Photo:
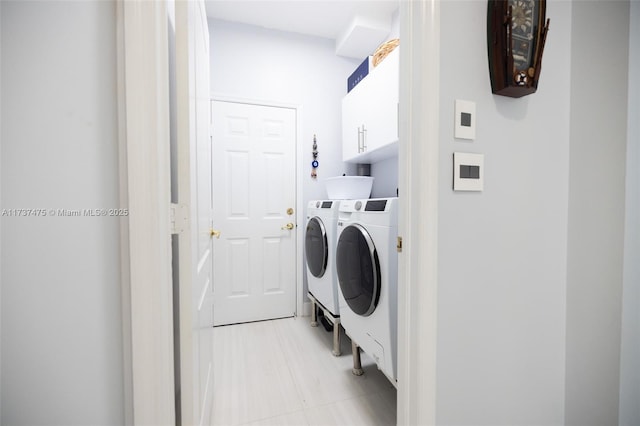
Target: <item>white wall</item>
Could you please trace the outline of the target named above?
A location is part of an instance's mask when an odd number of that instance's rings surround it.
[[[612,425],[618,422],[619,400],[620,345],[625,199],[625,160],[627,141],[628,46],[629,40],[629,1],[588,2],[575,0],[572,7],[571,92],[571,144],[567,282],[566,425]]]
[[[398,190],[398,157],[393,157],[388,159],[379,161],[375,163],[371,164],[371,174],[374,178],[374,182],[372,188],[371,198],[380,198],[393,197],[397,196]]]
[[[394,14],[393,13],[392,20],[390,34],[389,33],[388,39],[400,38],[400,8],[398,8]]]
[[[629,67],[628,80],[629,84],[627,149],[626,168],[626,200],[623,293],[620,374],[620,401],[619,424],[625,426],[640,425],[640,352],[640,261],[640,191],[640,173],[638,167],[640,163],[640,107],[640,83],[637,78],[640,73],[640,1],[630,1]]]
[[[2,217],[2,322],[2,424],[21,424],[108,425],[123,424],[123,377],[121,304],[120,300],[118,220],[111,218],[81,217],[51,217]],[[115,1],[92,2],[72,1],[20,2],[2,1],[2,82],[2,136],[1,157],[2,207],[6,209],[81,209],[118,207],[117,113],[116,108],[116,42]]]
[[[518,99],[492,95],[489,78],[486,41],[487,2],[469,1],[441,2],[440,149],[439,246],[437,380],[437,424],[496,425],[555,425],[563,423],[566,268],[570,82],[571,2],[552,0],[547,3],[547,16],[551,18],[551,29],[545,49],[538,93]],[[452,155],[455,151],[485,154],[484,192],[479,193],[452,192]],[[477,102],[476,141],[456,140],[453,136],[454,102],[457,98]]]
[[[266,29],[253,26],[214,20],[209,20],[211,39],[211,89],[213,93],[251,99],[302,105],[302,139],[299,143],[298,161],[304,164],[302,190],[306,201],[327,197],[322,180],[328,177],[354,173],[356,166],[345,166],[342,161],[341,128],[341,99],[346,94],[347,78],[359,65],[359,61],[336,56],[332,40]],[[319,168],[317,181],[311,178],[312,146],[314,133],[317,135]]]

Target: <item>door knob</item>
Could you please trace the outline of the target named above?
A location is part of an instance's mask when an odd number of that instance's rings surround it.
[[[292,223],[288,223],[280,229],[285,230],[292,230],[294,228],[294,224]]]
[[[214,236],[218,239],[220,238],[221,232],[212,228],[210,230],[210,237],[214,237]]]

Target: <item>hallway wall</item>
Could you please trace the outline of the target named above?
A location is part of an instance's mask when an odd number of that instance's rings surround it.
[[[569,143],[570,59],[567,54],[571,49],[571,3],[561,0],[547,1],[547,15],[551,20],[551,28],[544,53],[539,86],[535,94],[516,99],[491,94],[486,41],[487,2],[469,1],[441,1],[440,124],[439,226],[438,276],[437,425],[559,425],[564,421],[565,311]],[[484,190],[480,192],[456,192],[452,191],[454,151],[485,154]],[[455,99],[476,102],[476,139],[472,141],[453,138]]]
[[[75,211],[118,207],[118,183],[116,79],[116,13],[114,1],[2,1],[1,32],[1,209],[44,209],[48,216],[17,216],[9,214],[2,216],[1,265],[2,296],[1,317],[2,424],[11,425],[116,425],[124,423],[123,390],[122,329],[119,268],[119,219],[110,217],[64,216],[61,209]]]
[[[546,2],[551,28],[545,49],[538,93],[516,100],[490,94],[484,21],[476,17],[486,15],[486,2],[441,2],[440,158],[439,239],[437,424],[612,425],[637,415],[637,381],[633,382],[638,350],[637,309],[636,262],[624,265],[625,243],[627,260],[638,252],[634,228],[637,223],[637,176],[635,159],[634,126],[627,132],[627,116],[636,118],[637,98],[628,87],[629,23],[629,1],[594,2],[553,0]],[[485,153],[485,185],[482,193],[453,193],[451,157],[454,151]],[[456,99],[476,101],[477,137],[473,142],[453,138],[453,104]],[[625,182],[625,163],[634,165]],[[625,196],[627,204],[627,226],[625,231]]]
[[[618,423],[623,267],[625,199],[625,171],[627,139],[628,50],[629,42],[629,1],[612,0],[604,2],[572,1],[571,90],[571,123],[567,281],[566,390],[565,424],[584,426],[614,425]]]
[[[619,425],[624,426],[640,425],[640,354],[640,261],[640,190],[640,135],[640,83],[637,77],[640,73],[640,1],[630,1],[629,72],[628,127],[626,161],[626,203],[625,226],[625,242],[623,288],[620,372],[620,402]]]

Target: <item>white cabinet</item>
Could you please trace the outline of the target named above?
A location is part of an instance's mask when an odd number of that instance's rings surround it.
[[[368,105],[369,101],[368,96],[374,90],[370,88],[372,80],[367,76],[342,99],[342,109],[343,155],[343,160],[347,161],[363,153],[367,129],[367,125],[371,122],[367,118],[364,113],[368,111]]]
[[[399,48],[396,48],[355,87],[342,100],[343,136],[343,161],[357,163],[371,163],[397,155],[398,129],[399,71]]]

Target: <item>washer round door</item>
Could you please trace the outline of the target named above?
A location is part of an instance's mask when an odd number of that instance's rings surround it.
[[[358,224],[352,224],[344,228],[339,238],[336,251],[336,261],[337,273],[341,291],[346,302],[353,312],[362,316],[369,316],[374,312],[379,300],[381,289],[381,276],[379,258],[373,240],[365,228]]]
[[[305,248],[307,264],[309,270],[314,277],[321,278],[326,271],[328,259],[328,241],[325,227],[321,219],[317,217],[312,217],[307,224],[305,238]]]

